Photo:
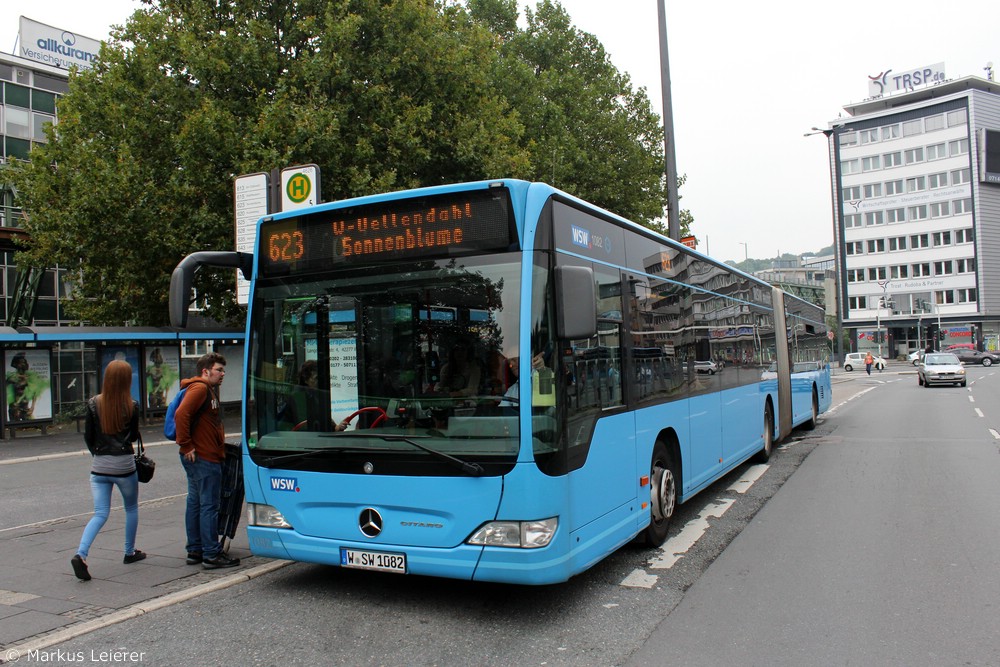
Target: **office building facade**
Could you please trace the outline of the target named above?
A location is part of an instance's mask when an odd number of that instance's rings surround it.
[[[832,123],[828,131],[835,216],[835,238],[839,317],[851,340],[849,351],[881,351],[886,357],[898,357],[913,349],[968,344],[984,349],[997,349],[1000,342],[1000,185],[985,168],[987,131],[1000,129],[1000,84],[976,77],[966,77],[880,97],[844,107],[848,115]]]

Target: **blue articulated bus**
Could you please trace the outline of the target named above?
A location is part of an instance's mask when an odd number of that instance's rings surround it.
[[[637,537],[656,547],[664,542],[674,508],[751,458],[768,459],[774,445],[796,426],[812,427],[830,404],[827,332],[823,309],[545,184],[503,180],[435,187],[346,200],[264,217],[258,223],[255,253],[194,253],[179,264],[170,284],[173,325],[183,326],[193,273],[201,265],[239,267],[251,280],[246,342],[243,445],[249,545],[255,555],[379,571],[524,584],[546,584],[568,580]]]

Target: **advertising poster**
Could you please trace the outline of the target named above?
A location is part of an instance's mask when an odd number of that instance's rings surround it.
[[[140,383],[140,356],[139,348],[135,346],[109,346],[101,348],[100,369],[100,377],[102,384],[105,370],[108,364],[113,360],[122,360],[128,362],[132,368],[132,379],[130,391],[131,397],[141,404]]]
[[[43,420],[51,420],[53,416],[52,393],[52,376],[51,351],[47,349],[32,349],[30,350],[5,350],[4,356],[6,387],[7,425],[14,425]]]
[[[180,391],[180,349],[176,346],[166,345],[144,346],[146,408],[150,410],[165,410],[174,396]]]

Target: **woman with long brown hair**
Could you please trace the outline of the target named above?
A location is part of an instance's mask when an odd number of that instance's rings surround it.
[[[145,558],[146,554],[134,548],[138,524],[138,482],[132,443],[138,439],[138,404],[131,398],[132,366],[123,360],[112,360],[105,369],[102,392],[88,401],[85,419],[84,440],[93,457],[90,476],[94,505],[94,514],[85,527],[77,553],[71,560],[75,576],[84,581],[92,579],[86,561],[90,547],[110,514],[112,489],[117,486],[122,495],[126,522],[125,526],[124,563],[134,563]]]

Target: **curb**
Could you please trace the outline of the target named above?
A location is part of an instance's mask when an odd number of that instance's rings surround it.
[[[81,448],[71,451],[8,459],[0,459],[0,466],[42,461],[73,457],[78,456],[91,455],[85,446]],[[166,445],[176,445],[175,441],[164,440],[148,443],[144,443],[144,448],[156,447]],[[242,438],[242,433],[234,433],[232,434],[226,434],[226,440]]]
[[[88,633],[161,609],[181,603],[202,595],[228,588],[278,570],[292,564],[294,561],[274,561],[250,569],[246,571],[226,576],[221,579],[134,604],[101,617],[73,625],[40,638],[6,649],[0,657],[0,664],[16,662],[23,656],[70,640]]]

